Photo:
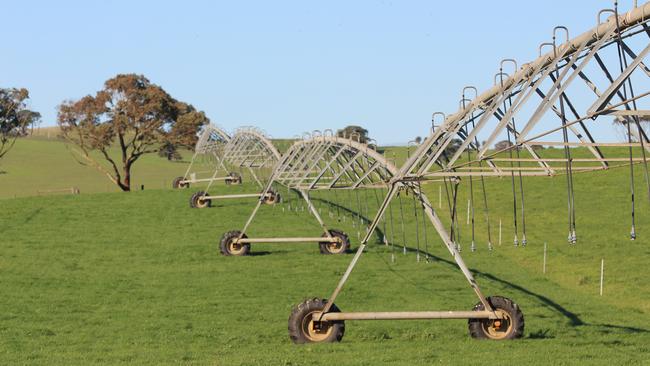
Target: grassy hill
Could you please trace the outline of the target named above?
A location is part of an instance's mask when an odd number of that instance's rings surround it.
[[[80,164],[75,158],[73,154],[62,141],[52,137],[39,136],[31,138],[18,139],[15,146],[0,162],[0,198],[33,196],[45,191],[63,189],[74,187],[78,188],[82,194],[104,192],[118,192],[119,188],[107,179],[105,175],[99,172],[92,167]],[[173,178],[184,173],[187,166],[187,161],[177,162],[171,162],[159,157],[155,153],[141,157],[135,164],[133,170],[132,189],[139,189],[142,184],[147,189],[169,187]],[[182,155],[184,159],[191,159],[191,153],[183,151]],[[117,150],[113,153],[117,157]]]
[[[208,210],[190,210],[187,201],[193,190],[157,190],[186,167],[151,156],[136,166],[136,182],[147,187],[144,192],[83,194],[110,190],[96,171],[74,164],[59,166],[70,157],[61,143],[23,139],[2,166],[0,194],[5,197],[46,187],[78,185],[82,195],[7,199],[0,201],[0,360],[2,364],[155,364],[262,365],[479,364],[642,364],[650,358],[650,289],[645,268],[650,258],[650,207],[641,183],[637,187],[637,241],[629,241],[629,183],[626,169],[576,176],[579,243],[572,247],[566,243],[566,197],[564,177],[526,179],[528,247],[516,249],[512,244],[511,192],[508,179],[488,179],[494,250],[488,252],[482,208],[477,205],[477,252],[469,252],[469,226],[465,224],[467,185],[464,181],[459,199],[463,256],[486,294],[511,297],[522,307],[526,322],[525,338],[515,342],[483,342],[469,339],[466,320],[346,322],[346,334],[341,344],[294,346],[287,337],[287,319],[292,307],[309,296],[328,297],[352,256],[321,256],[315,244],[254,244],[252,257],[239,258],[219,256],[217,244],[222,232],[241,228],[254,204],[249,200],[221,201]],[[395,245],[385,247],[376,240],[363,257],[336,304],[344,311],[470,310],[477,300],[430,227],[418,245],[410,196],[404,196],[406,242],[402,242],[402,232],[388,233]],[[318,235],[319,230],[295,196],[286,193],[282,205],[265,206],[249,231],[249,236]],[[361,209],[356,204],[356,193],[318,193],[314,198],[330,225],[348,231],[355,247],[361,230],[354,211],[368,216],[376,207],[374,192],[360,191]],[[255,187],[218,185],[214,194],[249,191]],[[604,297],[598,295],[600,262],[604,257],[606,269]],[[424,189],[437,207],[439,183],[428,184]],[[548,243],[548,273],[542,274],[542,244]],[[502,221],[502,245],[497,245],[498,221]],[[422,258],[428,253],[429,261],[415,261],[418,247]],[[344,209],[328,205],[325,200],[336,200]],[[439,214],[447,218],[445,202]],[[637,182],[644,181],[639,168]]]
[[[31,137],[18,139],[13,149],[4,159],[0,160],[0,199],[49,194],[54,191],[76,188],[82,193],[119,192],[119,188],[93,167],[79,163],[73,153],[63,141],[56,138],[58,131],[55,127],[37,129]],[[184,174],[193,154],[191,151],[181,150],[183,161],[169,161],[154,154],[143,155],[135,164],[132,173],[132,190],[139,190],[143,184],[145,189],[165,189],[171,186],[173,178]],[[205,177],[211,175],[214,167],[210,162],[200,160],[195,169],[202,172]],[[292,142],[288,139],[278,139],[273,141],[281,152],[289,148]],[[96,156],[99,162],[109,168],[102,157]],[[120,156],[116,149],[111,154],[116,158]]]

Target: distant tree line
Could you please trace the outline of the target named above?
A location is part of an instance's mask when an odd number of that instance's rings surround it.
[[[367,143],[369,139],[368,134],[368,130],[360,126],[354,125],[349,125],[342,129],[339,129],[336,134],[339,137],[350,139],[356,141],[363,143]]]

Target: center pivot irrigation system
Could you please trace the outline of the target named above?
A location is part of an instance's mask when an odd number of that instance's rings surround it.
[[[214,182],[221,179],[225,179],[226,184],[241,184],[244,170],[248,172],[250,177],[263,189],[271,172],[281,159],[281,155],[263,131],[253,127],[243,127],[238,129],[221,150],[221,155],[218,159],[218,164],[206,189],[194,193],[190,199],[190,208],[203,208],[211,206],[212,200],[250,197],[261,198],[265,204],[274,204],[280,200],[280,196],[274,191],[267,191],[260,196],[260,192],[224,195],[209,195],[208,191]],[[231,172],[223,178],[218,178],[218,174],[223,171],[229,171]]]
[[[522,245],[526,245],[523,194],[523,177],[563,175],[566,179],[568,208],[568,238],[571,245],[577,242],[573,180],[574,174],[626,166],[630,168],[632,208],[632,240],[636,237],[634,222],[634,169],[641,165],[650,196],[646,155],[649,151],[650,142],[642,126],[650,111],[638,108],[650,93],[649,83],[650,71],[643,61],[650,52],[649,3],[620,16],[616,8],[603,10],[597,16],[596,27],[572,39],[566,27],[555,27],[551,42],[540,45],[540,58],[520,66],[513,60],[504,60],[492,88],[479,95],[473,87],[464,88],[459,111],[447,117],[407,160],[400,169],[395,169],[380,155],[353,141],[324,136],[316,137],[296,143],[273,174],[271,181],[278,181],[300,191],[313,214],[320,222],[327,238],[247,238],[245,233],[261,204],[257,206],[242,231],[225,234],[221,244],[235,250],[232,254],[245,254],[254,242],[316,242],[347,243],[345,239],[326,228],[309,199],[308,192],[320,189],[355,188],[362,184],[374,187],[383,186],[387,192],[346,271],[328,299],[310,299],[295,307],[289,319],[289,336],[296,343],[341,341],[347,320],[452,319],[468,319],[471,337],[494,339],[513,339],[523,336],[524,318],[519,306],[511,300],[499,296],[485,297],[463,260],[454,234],[453,213],[451,229],[447,230],[421,188],[423,182],[443,179],[452,183],[455,197],[461,179],[473,180],[488,177],[507,177],[512,183],[515,217],[519,206],[522,219]],[[423,211],[478,298],[478,303],[469,311],[368,312],[341,312],[334,303],[347,281],[392,201],[404,191],[409,191],[420,201]],[[624,129],[625,142],[612,142],[614,120]],[[508,138],[509,144],[504,148],[489,149],[499,138]],[[539,147],[561,147],[561,158],[553,149],[539,150]],[[348,179],[343,187],[338,185],[344,177]],[[454,150],[449,147],[457,141],[461,142]],[[368,161],[357,165],[360,156]],[[474,98],[468,99],[466,93],[472,91]],[[510,66],[511,74],[506,74],[505,66]]]
[[[173,180],[172,185],[173,189],[184,188],[189,188],[190,184],[205,183],[211,183],[216,180],[225,180],[228,184],[235,178],[230,174],[225,177],[218,177],[216,173],[221,169],[226,170],[222,160],[225,146],[231,141],[231,136],[221,128],[212,124],[205,126],[199,135],[190,164],[182,177],[178,177]],[[210,168],[207,170],[196,170],[196,165],[201,166],[205,166],[206,162]],[[211,173],[211,176],[205,177],[205,173]]]
[[[231,231],[224,234],[220,243],[221,252],[225,255],[248,255],[252,243],[318,243],[321,254],[343,254],[349,250],[350,240],[343,231],[328,228],[310,196],[310,192],[322,190],[350,190],[383,188],[386,182],[397,170],[393,164],[367,144],[358,142],[359,136],[352,136],[352,139],[335,137],[333,131],[327,130],[322,133],[316,131],[306,139],[299,140],[286,152],[273,172],[256,206],[242,230]],[[322,236],[286,238],[249,238],[246,233],[257,214],[260,207],[265,201],[264,197],[275,194],[273,187],[274,183],[283,186],[298,193],[322,228]]]

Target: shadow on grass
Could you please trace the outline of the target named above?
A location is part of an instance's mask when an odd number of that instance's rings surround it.
[[[252,251],[248,253],[248,256],[255,257],[262,256],[266,256],[272,254],[271,252],[267,251],[258,251],[256,252]]]
[[[318,211],[316,203],[319,202],[322,204],[326,204],[330,206],[329,210],[333,212],[336,211],[337,218],[331,218],[339,223],[347,223],[340,219],[341,213],[350,215],[350,220],[355,220],[356,215],[356,220],[360,220],[364,222],[366,226],[369,226],[372,221],[375,217],[368,217],[352,209],[332,201],[322,198],[311,197],[311,199]],[[378,224],[373,234],[377,242],[382,242],[385,234],[381,227],[382,226]],[[297,200],[301,202],[301,206],[305,202],[301,199]],[[306,209],[304,212],[311,214]],[[321,212],[318,213],[323,217]],[[358,229],[362,229],[361,227]]]
[[[545,296],[534,292],[512,282],[500,278],[492,274],[469,268],[469,269],[476,277],[480,276],[497,283],[507,286],[536,299],[561,314],[569,320],[571,326],[581,326],[586,324],[578,315],[570,311],[564,307]],[[419,250],[420,255],[426,255],[433,260],[438,263],[444,264],[455,269],[458,269],[458,265],[454,261],[442,258],[427,252]],[[406,247],[408,252],[418,252],[418,250]]]
[[[541,303],[551,308],[569,320],[570,325],[574,327],[584,326],[624,331],[630,333],[650,333],[650,330],[642,328],[616,325],[610,324],[586,323],[576,314],[556,302],[545,296],[534,292],[524,287],[498,277],[492,274],[469,268],[469,269],[476,277],[481,276],[491,281],[505,285],[517,291],[534,298]],[[421,250],[418,251],[422,255],[427,255],[432,259],[439,263],[458,269],[457,264],[453,261],[439,257]],[[541,330],[530,334],[529,338],[536,339],[541,339],[554,338],[550,335],[548,330]],[[415,253],[419,250],[407,247],[407,251]],[[408,279],[393,271],[394,273],[408,281]]]
[[[550,339],[555,338],[554,336],[550,334],[550,330],[549,329],[545,329],[543,330],[539,330],[535,332],[531,332],[528,337],[528,338],[533,339]]]
[[[37,208],[26,215],[25,219],[23,220],[23,224],[29,224],[42,210],[42,208]],[[0,227],[0,233],[4,233],[10,226],[11,225],[7,225]],[[15,225],[15,223],[12,223],[11,226]]]
[[[476,277],[481,276],[492,281],[506,286],[535,299],[565,317],[573,327],[587,326],[621,330],[634,333],[650,333],[650,330],[640,328],[607,324],[590,324],[586,323],[575,313],[549,298],[543,295],[534,292],[522,286],[498,277],[490,273],[480,271],[475,269],[468,268]],[[312,202],[318,202],[329,205],[330,212],[336,210],[336,214],[340,223],[341,210],[344,214],[349,214],[353,220],[355,215],[358,220],[365,222],[368,225],[373,220],[354,210],[327,199],[312,197]],[[407,252],[416,252],[425,255],[439,263],[458,269],[458,265],[454,261],[442,258],[424,251],[406,247]],[[549,334],[549,330],[540,330],[530,334],[530,339],[541,339],[554,338]],[[384,234],[379,225],[375,229],[374,234],[377,243],[382,243]],[[415,286],[421,288],[418,284],[395,271],[388,265],[389,270],[399,277],[411,283]],[[268,252],[260,252],[264,255],[269,254]],[[380,255],[383,261],[389,263]],[[298,202],[303,202],[299,198]],[[353,253],[352,248],[349,252]],[[257,255],[252,252],[251,255]]]
[[[641,328],[625,326],[616,325],[608,324],[587,324],[585,325],[596,327],[600,327],[605,328],[609,330],[621,330],[630,333],[650,333],[650,330]]]

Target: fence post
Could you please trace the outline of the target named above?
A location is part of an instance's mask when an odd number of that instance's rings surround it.
[[[500,218],[499,223],[499,245],[503,244],[502,243],[502,221]]]
[[[600,296],[603,296],[603,292],[604,274],[604,259],[605,258],[601,259],[601,263],[600,280]]]
[[[543,254],[543,274],[546,274],[547,260],[547,244],[545,241],[544,245]]]

